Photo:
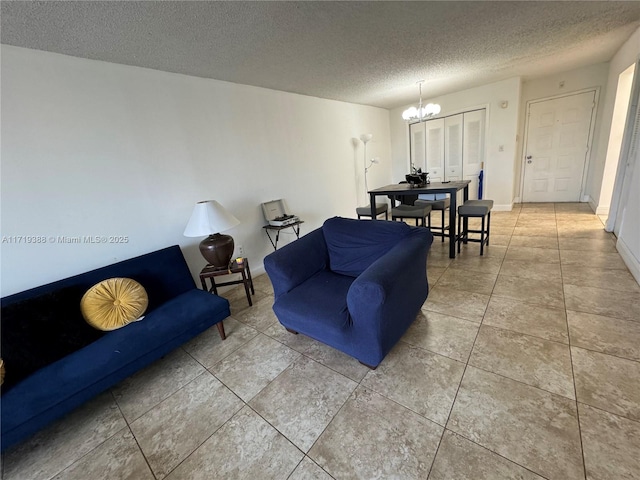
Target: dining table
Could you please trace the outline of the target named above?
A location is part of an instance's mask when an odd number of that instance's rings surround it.
[[[438,182],[433,182],[421,185],[415,185],[408,183],[392,184],[371,190],[369,190],[371,211],[372,219],[376,220],[375,210],[376,200],[376,196],[390,196],[392,197],[427,194],[449,194],[450,198],[449,227],[449,257],[453,259],[456,254],[456,228],[457,200],[458,192],[463,189],[463,202],[468,201],[470,180],[460,180],[462,181]]]

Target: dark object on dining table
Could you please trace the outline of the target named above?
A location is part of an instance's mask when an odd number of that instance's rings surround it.
[[[406,181],[412,186],[423,186],[427,184],[427,173],[419,173],[415,174],[406,174],[405,177]]]

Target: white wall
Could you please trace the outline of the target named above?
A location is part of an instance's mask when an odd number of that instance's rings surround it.
[[[1,292],[3,296],[176,243],[181,244],[194,275],[204,265],[197,248],[198,240],[181,235],[196,201],[216,198],[243,223],[228,232],[244,247],[253,271],[260,272],[264,256],[273,250],[263,230],[262,202],[283,197],[291,210],[305,221],[301,231],[306,234],[332,215],[355,216],[355,207],[365,201],[362,180],[362,144],[351,141],[364,133],[374,134],[366,155],[382,159],[371,171],[370,187],[391,182],[389,123],[387,110],[139,68],[82,59],[3,45],[1,107],[2,213]],[[63,244],[49,240],[53,236],[128,236],[128,244]],[[44,244],[11,243],[10,236],[42,236],[48,240]],[[283,245],[294,236],[283,235]]]
[[[590,179],[593,199],[593,203],[601,210],[608,210],[610,204],[612,191],[610,177],[603,183],[604,178],[611,175],[611,165],[607,165],[607,153],[612,122],[619,77],[621,73],[636,62],[640,53],[640,27],[632,35],[619,50],[609,63],[608,81],[611,86],[606,93],[604,100],[604,119],[600,133],[600,140],[597,159],[592,178]]]
[[[587,178],[585,186],[585,196],[593,196],[594,188],[590,179],[594,176],[593,172],[600,163],[598,156],[600,151],[601,137],[599,133],[603,125],[603,116],[606,116],[603,99],[606,91],[609,63],[602,63],[523,82],[521,104],[521,115],[519,121],[519,138],[523,139],[519,146],[516,167],[516,197],[521,198],[522,169],[524,142],[524,136],[526,124],[526,106],[529,101],[563,95],[587,89],[595,88],[599,90],[598,107],[596,113],[596,121],[590,157],[587,161]],[[563,81],[563,86],[559,85]]]
[[[477,108],[487,108],[485,167],[484,172],[485,198],[494,199],[494,210],[511,210],[514,196],[514,169],[517,146],[517,130],[519,114],[519,103],[521,84],[519,76],[510,79],[438,97],[422,99],[424,103],[439,103],[442,109],[439,116],[445,116]],[[389,117],[393,166],[392,173],[394,183],[402,180],[409,169],[409,141],[408,126],[401,116],[402,111],[411,105],[390,110]],[[499,108],[502,101],[508,101],[507,109]]]

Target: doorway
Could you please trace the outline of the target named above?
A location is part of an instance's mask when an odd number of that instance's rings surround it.
[[[596,89],[559,97],[530,102],[527,107],[527,123],[525,131],[525,141],[523,175],[523,202],[580,202],[582,197],[587,161],[591,146],[595,116]]]

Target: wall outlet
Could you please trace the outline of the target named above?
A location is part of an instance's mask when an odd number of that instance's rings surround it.
[[[243,245],[239,245],[238,244],[237,249],[238,256],[244,257],[245,256],[245,252],[244,247]]]

